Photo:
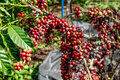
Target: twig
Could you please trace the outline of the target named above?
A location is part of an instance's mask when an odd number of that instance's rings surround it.
[[[92,37],[92,31],[91,33],[92,24],[90,24],[89,29],[89,37]]]
[[[35,11],[40,13],[43,14],[43,13],[40,9],[36,8],[33,6],[32,6],[23,0],[20,1],[27,5],[32,9],[35,10]]]
[[[89,35],[85,34],[84,33],[84,38],[91,40],[96,40],[96,37],[90,37]],[[108,40],[109,43],[113,44],[118,43],[120,46],[120,43],[114,41],[110,41]],[[103,42],[105,41],[98,41],[95,43]]]
[[[120,80],[120,69],[119,71],[119,80]]]
[[[108,18],[112,20],[118,24],[120,24],[120,20],[116,20],[114,17],[106,16]],[[77,13],[71,13],[65,16],[66,17],[76,14]],[[87,13],[88,15],[88,11],[81,11],[81,13]]]
[[[9,3],[0,3],[0,5],[6,5],[11,6],[22,7],[28,7],[28,5],[22,5]]]
[[[91,74],[88,67],[87,63],[85,58],[83,58],[83,60],[85,64],[86,70],[87,68],[88,75],[90,80],[92,80]]]
[[[115,22],[120,25],[120,20],[116,20],[115,18],[107,16],[107,17]]]
[[[92,80],[91,74],[89,70],[87,62],[85,58],[84,57],[83,55],[83,60],[85,64],[85,67],[87,70],[88,75],[90,80]],[[80,44],[80,51],[82,49]]]
[[[103,57],[100,61],[100,64],[103,60],[104,62],[104,58]]]
[[[115,74],[120,63],[120,61],[119,61],[116,66],[114,70],[113,69],[113,73],[112,76],[110,80],[113,80]]]
[[[67,15],[64,17],[68,17],[74,14],[75,13],[71,13]]]
[[[112,64],[114,53],[114,48],[112,51],[112,54],[110,54],[111,56],[110,57],[111,63],[110,63],[112,67],[114,65]]]
[[[9,27],[7,26],[15,23],[24,19],[33,18],[42,18],[40,16],[36,17],[28,17],[29,15],[26,16],[26,17],[18,19],[7,24],[0,28],[0,30],[5,30]]]
[[[75,13],[69,13],[69,14],[64,17],[67,17],[71,16],[78,13],[73,12]],[[87,11],[83,11],[80,13],[89,13]]]
[[[89,39],[95,40],[97,38],[93,37],[92,37],[86,34],[84,34],[84,38]]]

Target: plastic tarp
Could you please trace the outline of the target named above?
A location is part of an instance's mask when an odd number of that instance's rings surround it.
[[[63,53],[59,50],[53,50],[55,51],[51,51],[48,55],[47,57],[39,67],[39,75],[38,80],[62,80],[61,75],[60,65],[61,61],[61,55]]]

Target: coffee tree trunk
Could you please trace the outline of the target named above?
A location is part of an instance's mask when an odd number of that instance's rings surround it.
[[[67,6],[66,11],[67,11],[67,15],[70,15],[68,14],[72,13],[72,0],[66,0],[67,5],[66,3]],[[72,16],[69,16],[68,19],[68,23],[71,24],[72,24]]]

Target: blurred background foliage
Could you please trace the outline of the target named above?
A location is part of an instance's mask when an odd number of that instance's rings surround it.
[[[59,4],[61,3],[61,0],[47,0],[48,5]]]
[[[120,0],[72,0],[72,8],[77,7],[75,6],[80,6],[80,7],[83,11],[87,11],[89,8],[93,8],[96,7],[100,9],[103,9],[108,8],[113,10],[114,9],[118,10],[120,13]],[[48,0],[48,2],[49,6],[53,6],[53,5],[57,4],[56,7],[59,5],[60,7],[61,3],[61,0]],[[86,15],[82,15],[84,16],[80,18],[80,20],[85,21],[85,22],[90,20],[89,19]],[[65,7],[68,0],[64,0],[65,2]]]
[[[120,0],[72,0],[72,2],[73,4],[78,5],[82,8],[85,9],[94,7],[98,7],[99,9],[103,9],[109,7],[111,9],[116,9],[120,10]],[[61,2],[61,0],[46,0],[48,1],[48,5],[52,6],[54,4],[60,4]],[[68,0],[64,0],[65,2]]]
[[[120,10],[120,0],[73,0],[73,1],[76,5],[80,5],[81,9],[82,7],[83,9],[96,7],[100,9],[104,9],[108,7],[111,9],[115,9]]]

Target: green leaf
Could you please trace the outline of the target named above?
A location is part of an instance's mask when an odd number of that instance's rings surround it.
[[[27,75],[31,73],[27,70],[20,70],[22,71],[15,70],[15,73],[19,75],[25,75],[26,74]]]
[[[6,13],[6,15],[11,16],[7,11],[8,10],[6,10],[2,7],[0,7],[0,10]]]
[[[11,53],[9,47],[7,46],[7,42],[5,40],[4,36],[1,34],[0,34],[2,38],[2,40],[6,49],[7,49],[8,54],[9,52],[10,57],[14,59],[14,58]]]
[[[34,45],[32,41],[23,29],[19,27],[14,25],[10,25],[8,28],[8,33],[12,41],[18,46],[23,49],[27,49],[26,50],[30,49],[34,51],[35,49]]]
[[[0,47],[0,71],[4,74],[2,75],[7,75],[7,71],[10,69],[12,69],[11,64],[11,62],[7,54],[3,48],[2,47],[1,45]]]
[[[28,74],[29,76],[30,72],[26,70],[21,70],[19,74],[23,75],[27,74],[26,75]]]
[[[16,80],[24,80],[23,75],[19,75],[19,79]]]
[[[16,74],[14,75],[15,79],[16,80],[18,80],[18,75]]]
[[[20,53],[19,49],[17,49],[15,45],[11,39],[10,39],[9,35],[4,35],[5,40],[7,43],[7,45],[10,51],[12,56],[17,60],[19,61],[20,60],[19,53]]]
[[[5,3],[9,0],[0,0],[0,2]]]
[[[0,13],[0,17],[3,17],[2,13],[1,15]]]
[[[4,46],[1,35],[0,36],[0,44],[4,49]]]

